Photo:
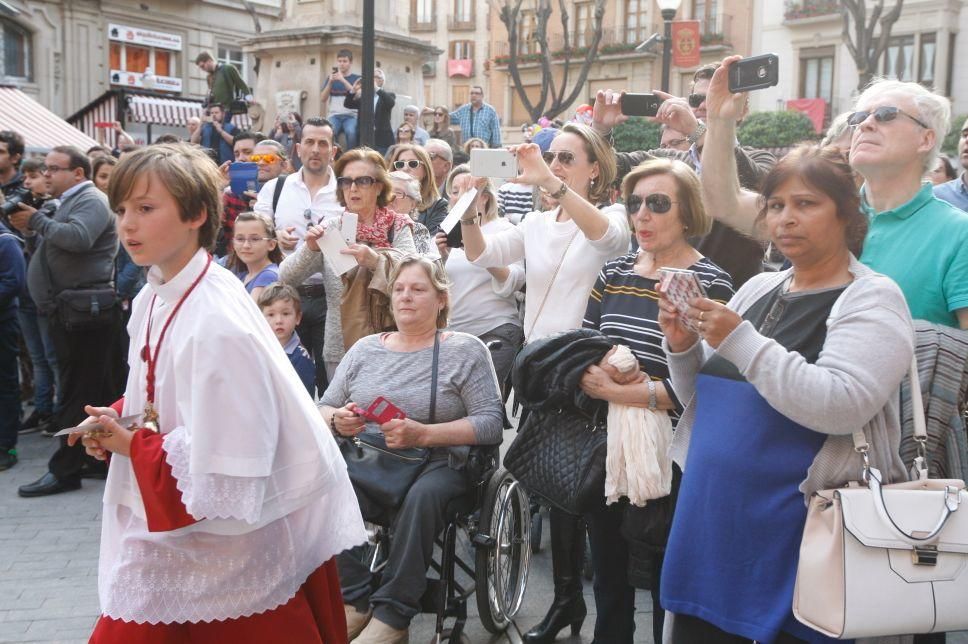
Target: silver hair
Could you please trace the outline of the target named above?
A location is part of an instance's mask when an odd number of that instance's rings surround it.
[[[391,181],[397,181],[403,184],[406,195],[418,204],[421,202],[420,182],[405,171],[394,171],[388,174]]]
[[[258,142],[255,147],[264,146],[272,147],[281,158],[287,158],[287,152],[285,146],[273,139],[265,139]]]
[[[415,105],[407,105],[404,109],[404,113],[415,113],[419,115],[420,113],[420,109]]]
[[[821,143],[823,147],[833,144],[850,130],[847,121],[852,112],[845,112],[835,117],[832,121]]]
[[[935,134],[935,146],[922,160],[924,170],[927,171],[933,168],[950,126],[951,116],[951,105],[949,100],[917,83],[878,78],[871,82],[855,101],[854,109],[882,95],[892,93],[905,94],[911,97],[917,108],[919,118],[926,123]]]
[[[449,163],[453,163],[453,150],[447,142],[440,139],[431,138],[425,143],[424,148],[429,152],[432,145]]]

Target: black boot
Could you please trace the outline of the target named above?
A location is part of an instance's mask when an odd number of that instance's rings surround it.
[[[582,593],[581,574],[584,556],[585,530],[584,523],[580,517],[570,515],[552,508],[550,512],[550,532],[555,594],[553,603],[543,620],[524,635],[522,640],[530,644],[546,644],[554,641],[560,630],[570,625],[573,636],[579,633],[587,612]]]

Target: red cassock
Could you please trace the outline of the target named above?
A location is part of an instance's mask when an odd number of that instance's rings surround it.
[[[91,644],[154,644],[199,643],[263,644],[277,642],[289,644],[343,644],[347,642],[345,617],[335,559],[330,559],[311,574],[291,600],[275,609],[238,619],[193,623],[155,624],[126,622],[101,615],[90,639]],[[166,461],[160,434],[143,430],[136,433],[131,444],[130,457],[145,508],[150,532],[160,532],[178,529],[196,522],[184,505],[170,466]]]

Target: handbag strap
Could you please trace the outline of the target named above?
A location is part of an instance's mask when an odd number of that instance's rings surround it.
[[[551,279],[536,313],[530,329],[523,343],[527,344],[530,340],[541,314],[550,294],[568,251],[574,240],[577,236],[579,230],[576,230],[569,240],[552,275]]]
[[[438,329],[435,334],[432,363],[432,371],[431,390],[430,405],[429,424],[435,424],[437,390],[440,333]]]

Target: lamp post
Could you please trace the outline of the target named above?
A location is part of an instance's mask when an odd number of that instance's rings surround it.
[[[661,88],[662,92],[669,92],[671,63],[672,44],[671,40],[672,36],[672,22],[681,4],[681,0],[656,0],[658,6],[664,23],[663,52]]]

